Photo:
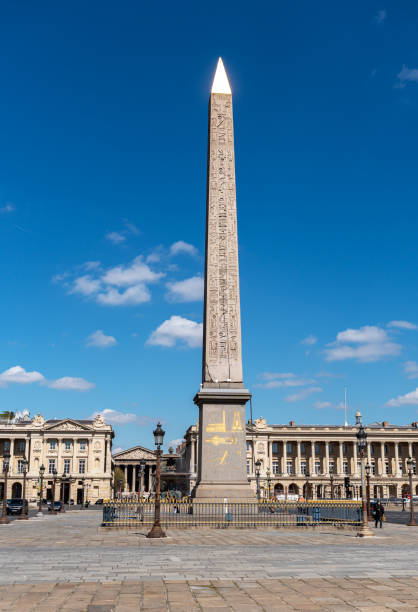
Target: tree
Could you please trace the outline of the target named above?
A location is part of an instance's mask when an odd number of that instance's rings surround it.
[[[120,467],[116,467],[114,471],[113,484],[113,488],[115,493],[119,492],[120,489],[124,490],[125,484],[125,479],[124,472]],[[120,481],[122,481],[122,484],[120,484]]]
[[[0,413],[0,419],[3,420],[11,420],[15,417],[15,413],[12,411],[7,411],[7,410]]]

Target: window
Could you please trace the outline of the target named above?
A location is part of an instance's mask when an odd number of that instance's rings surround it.
[[[343,461],[343,472],[344,474],[348,474],[349,473],[348,470],[348,461]]]
[[[251,472],[251,460],[249,459],[248,458],[246,462],[247,474],[250,474]],[[84,473],[84,460],[80,460],[80,473]],[[81,472],[81,464],[83,461],[83,472]]]
[[[332,442],[330,442],[328,446],[329,452],[331,455],[334,451],[334,446]]]
[[[333,460],[330,460],[329,463],[329,472],[330,474],[334,474],[335,465]]]
[[[375,451],[375,447],[374,443],[371,443],[370,446],[370,450],[373,455]]]
[[[64,445],[65,443],[65,450],[67,451],[71,450],[71,440],[65,440]]]
[[[305,444],[306,443],[302,442],[300,444],[300,450],[301,454],[305,454],[306,453],[306,449]]]
[[[64,459],[64,474],[68,474],[70,473],[71,461],[70,459]]]
[[[273,461],[272,464],[272,468],[273,474],[278,474],[278,461]]]
[[[9,440],[5,440],[4,443],[4,450],[6,451],[10,451],[10,442]]]
[[[82,451],[86,450],[87,445],[87,441],[85,440],[80,440],[79,445],[80,451]]]
[[[346,455],[347,453],[347,444],[345,443],[344,442],[342,446],[343,452],[343,454]]]
[[[55,469],[55,459],[49,459],[49,463],[48,472],[50,474],[52,474]]]
[[[287,442],[286,445],[286,452],[290,454],[291,452],[292,454],[292,442]]]
[[[316,442],[314,445],[315,453],[317,456],[320,452],[320,444]]]
[[[56,448],[56,440],[50,440],[49,442],[49,446],[50,450],[55,450]]]
[[[374,460],[372,460],[371,465],[371,471],[372,475],[375,475],[376,473],[376,465]]]
[[[400,444],[398,444],[398,454],[401,455],[402,455],[402,445]]]
[[[24,460],[18,460],[17,470],[19,474],[22,474],[23,472],[23,466],[25,462]]]
[[[389,460],[385,460],[384,465],[384,472],[386,475],[389,474]]]
[[[301,474],[305,475],[306,473],[306,465],[307,465],[305,460],[302,460],[300,464],[300,468]]]
[[[278,454],[278,442],[273,442],[272,445],[272,451],[274,454]]]
[[[18,452],[23,453],[25,450],[25,441],[19,441],[18,446]]]
[[[384,444],[384,454],[387,455],[388,453],[388,445],[386,444]]]
[[[86,465],[86,460],[84,459],[80,459],[79,462],[79,472],[80,474],[84,474],[85,473]]]
[[[320,470],[321,465],[320,460],[316,460],[315,463],[315,474],[320,474],[321,468]]]
[[[293,464],[292,460],[288,460],[286,463],[286,466],[287,474],[293,474]]]

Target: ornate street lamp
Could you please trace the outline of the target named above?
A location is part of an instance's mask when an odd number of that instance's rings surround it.
[[[43,488],[43,480],[45,472],[45,468],[42,464],[39,470],[40,476],[40,489],[39,496],[40,494],[39,500],[39,504],[37,516],[43,516],[42,508]]]
[[[413,487],[413,473],[415,464],[415,460],[413,458],[409,457],[407,460],[408,472],[409,476],[410,498],[410,519],[407,525],[410,526],[416,526],[415,518],[414,514]]]
[[[3,499],[2,516],[0,520],[0,524],[7,524],[10,522],[7,518],[7,484],[9,468],[10,457],[10,453],[8,450],[4,450],[3,455],[3,462],[4,484]]]
[[[54,466],[52,473],[53,478],[52,493],[52,497],[51,510],[51,514],[56,514],[55,505],[55,491],[56,487],[57,471]]]
[[[371,467],[369,463],[367,463],[365,467],[366,479],[366,483],[367,483],[366,487],[367,499],[367,516],[369,522],[370,520],[370,513],[371,515],[370,508],[370,481]]]
[[[356,435],[358,448],[361,460],[361,472],[362,494],[362,524],[357,534],[358,537],[364,537],[375,536],[368,524],[368,517],[365,490],[365,469],[364,462],[366,453],[367,441],[367,435],[361,421],[361,415],[358,411],[356,414],[356,425],[359,427]]]
[[[61,512],[65,514],[65,506],[64,502],[65,498],[65,484],[69,483],[71,477],[64,472],[61,477],[61,493],[60,497],[61,505]]]
[[[142,498],[143,493],[142,489],[143,485],[143,478],[145,470],[146,465],[146,461],[145,459],[141,459],[139,463],[140,465],[140,498]]]
[[[21,514],[19,518],[21,520],[27,520],[28,518],[28,508],[26,505],[26,479],[28,468],[28,463],[26,459],[25,458],[22,462],[23,484],[22,505],[22,509]]]
[[[270,470],[269,467],[267,467],[266,471],[266,475],[267,491],[268,499],[269,501],[271,496],[270,492],[271,480],[270,474]]]
[[[260,475],[261,461],[257,460],[255,463],[256,486],[256,493],[257,501],[260,501],[261,494],[260,489]]]
[[[333,474],[330,474],[330,478],[331,494],[331,500],[334,500],[334,478]]]
[[[309,498],[309,483],[310,473],[308,469],[307,469],[305,473],[306,478],[305,491],[305,499],[308,500]]]
[[[85,506],[84,501],[85,503],[85,478],[84,475],[81,479],[82,483],[82,495],[81,508],[79,509],[83,509]]]
[[[161,453],[162,455],[161,446],[162,446],[165,433],[159,422],[153,433],[155,444],[157,447],[156,484],[155,498],[155,505],[154,524],[147,536],[149,538],[159,538],[166,537],[166,533],[162,530],[160,522],[160,473]]]

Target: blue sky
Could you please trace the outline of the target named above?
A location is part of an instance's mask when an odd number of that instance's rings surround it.
[[[40,412],[47,418],[86,418],[101,410],[116,428],[115,447],[152,446],[152,431],[156,418],[164,419],[168,441],[178,439],[198,417],[192,400],[200,382],[202,299],[208,94],[218,56],[222,54],[234,95],[245,384],[253,391],[254,416],[263,415],[269,422],[342,423],[341,403],[347,385],[351,421],[359,408],[368,422],[381,419],[404,424],[416,419],[418,403],[417,162],[418,48],[416,44],[418,8],[414,2],[353,2],[349,6],[334,2],[264,3],[226,2],[219,11],[197,3],[75,2],[67,4],[4,1],[0,10],[1,79],[0,116],[0,265],[2,269],[0,349],[0,408]]]

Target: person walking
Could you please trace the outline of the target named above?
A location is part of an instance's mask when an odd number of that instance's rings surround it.
[[[377,528],[378,524],[379,523],[380,523],[380,527],[381,529],[383,525],[384,507],[379,498],[376,502],[373,515],[374,516],[375,524],[375,528]]]

